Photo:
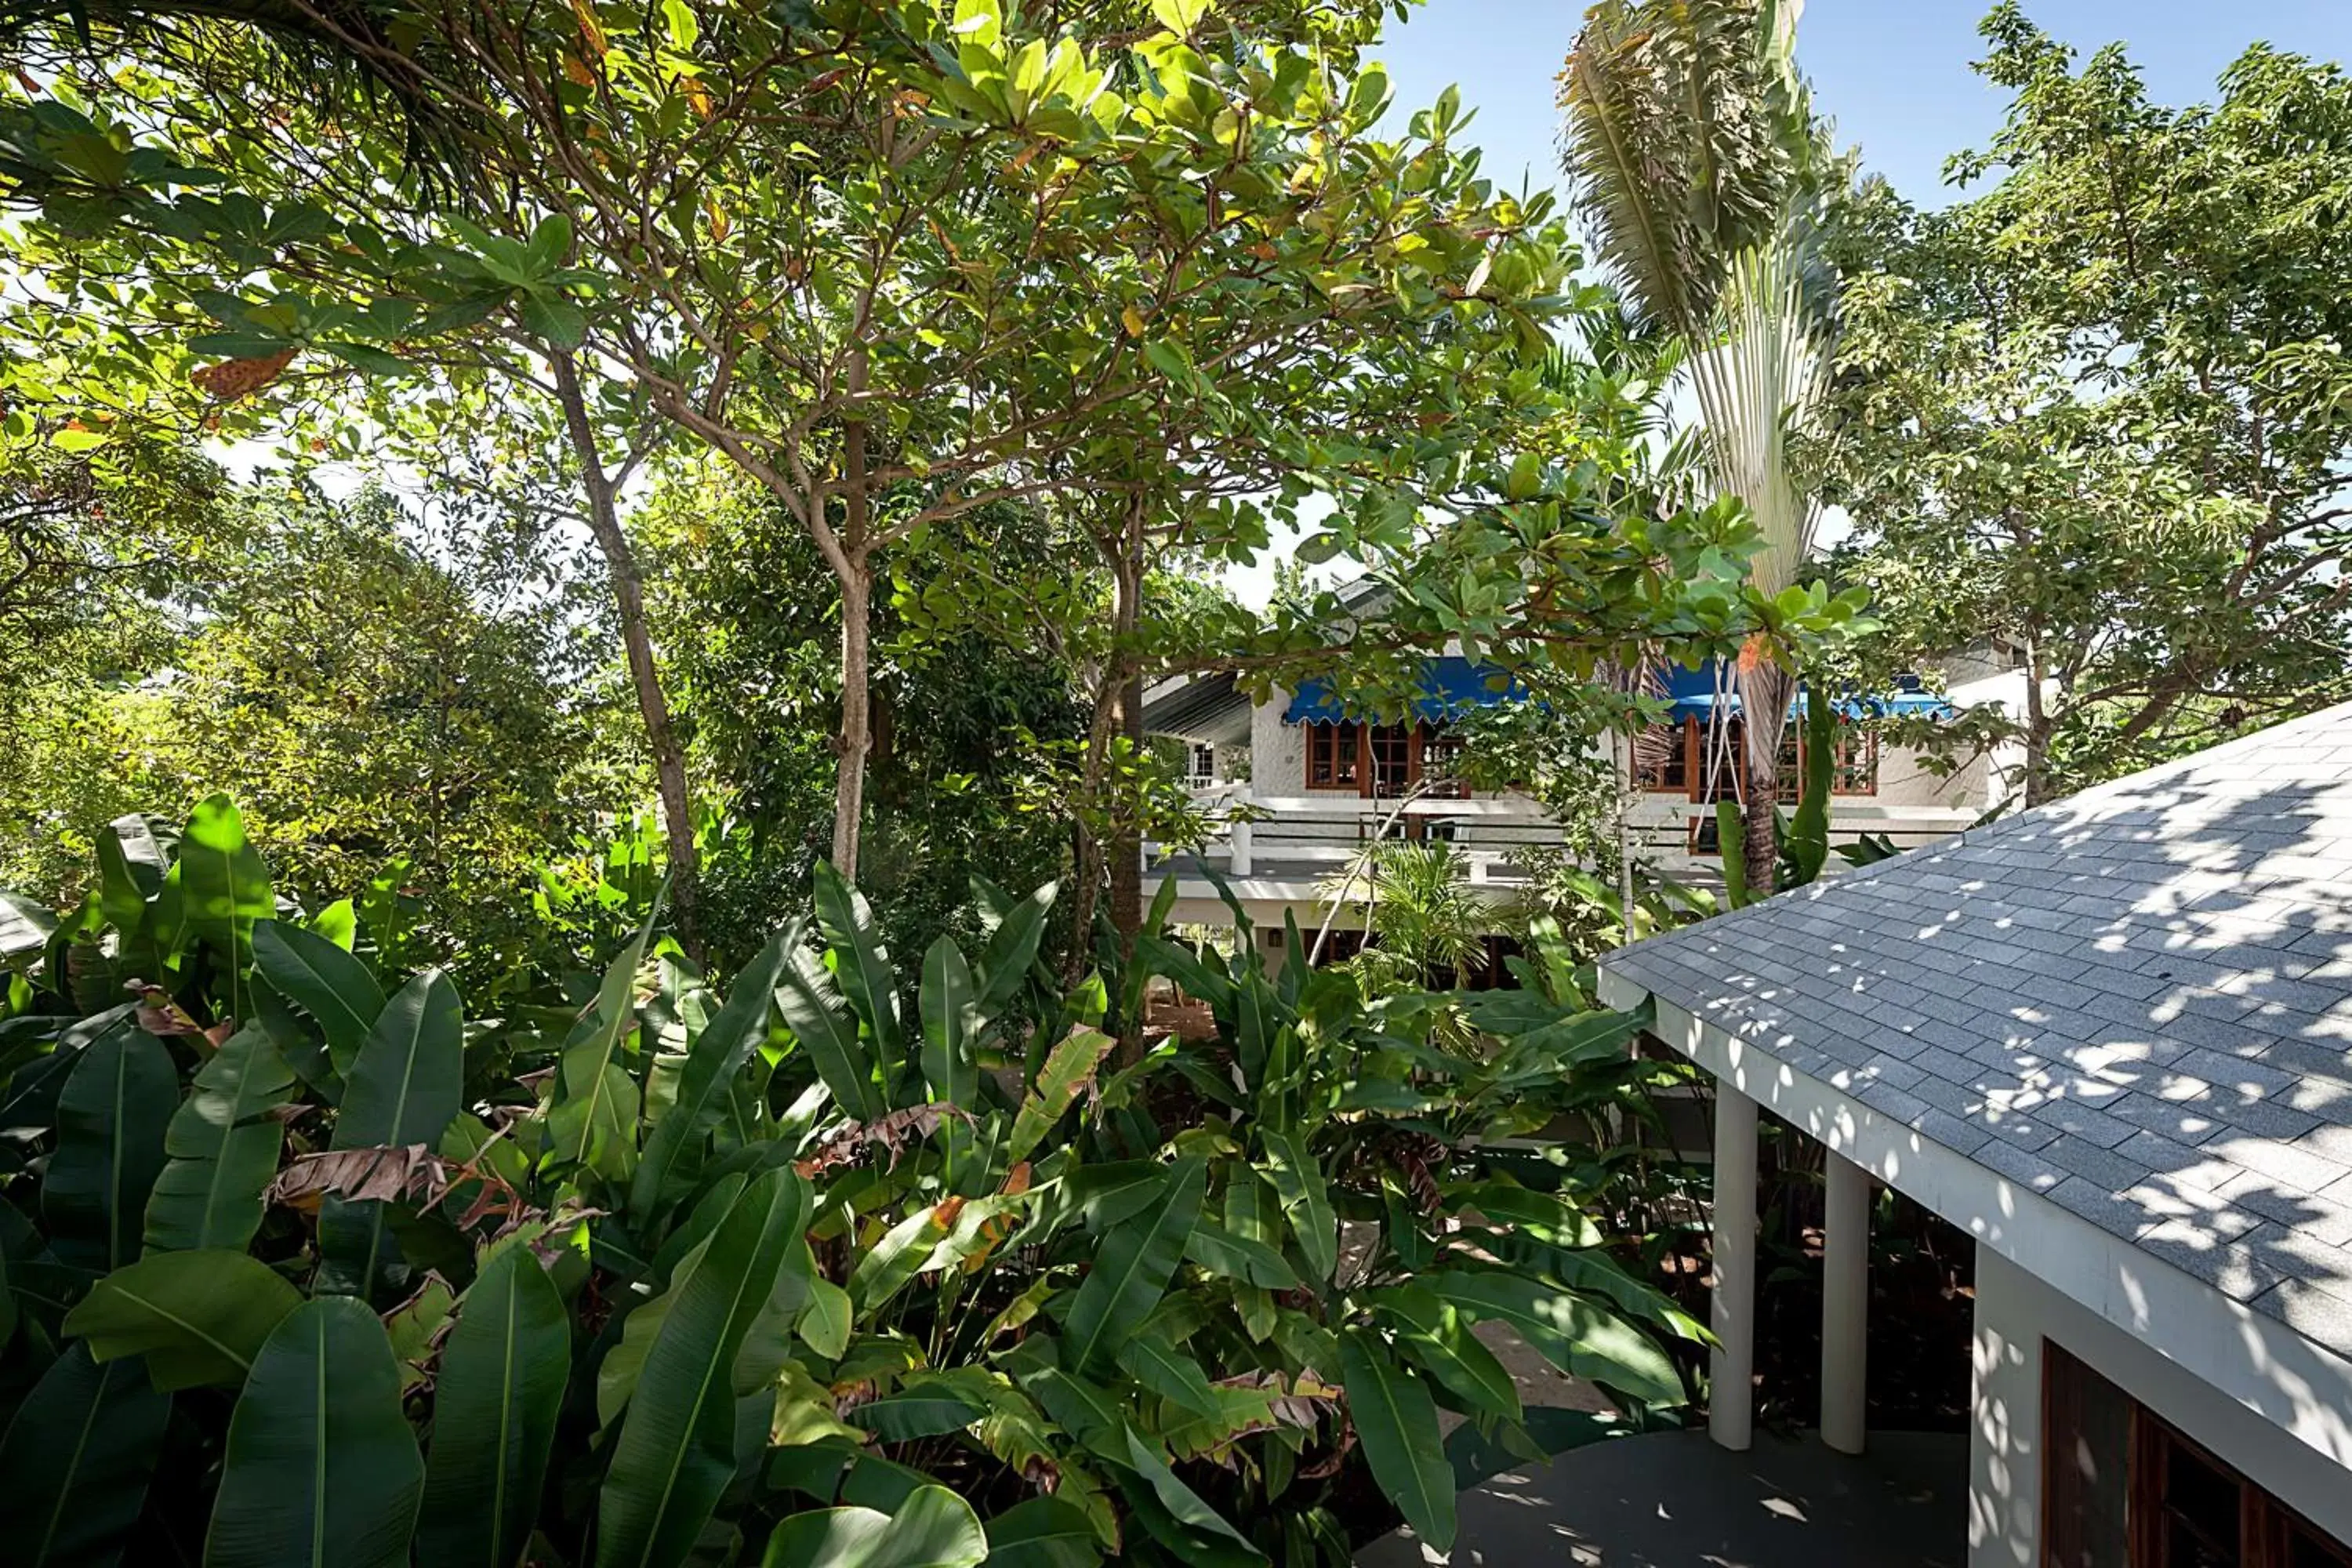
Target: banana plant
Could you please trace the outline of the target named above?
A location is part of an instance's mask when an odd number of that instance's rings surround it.
[[[1500,1319],[1567,1369],[1644,1403],[1680,1396],[1657,1339],[1698,1331],[1612,1261],[1575,1186],[1486,1148],[1621,1057],[1634,1019],[1590,1008],[1554,954],[1520,1000],[1362,999],[1343,976],[1266,970],[1147,937],[1135,964],[1064,990],[1039,952],[1054,895],[974,888],[986,940],[897,961],[856,889],[821,867],[812,909],[723,983],[699,973],[649,919],[575,1002],[552,982],[476,1022],[446,973],[402,973],[353,906],[304,910],[275,894],[228,802],[213,800],[175,834],[139,818],[120,824],[83,907],[24,917],[0,1034],[0,1500],[35,1564],[204,1557],[207,1563],[809,1564],[1346,1562],[1352,1542],[1330,1500],[1360,1467],[1433,1543],[1451,1538],[1452,1478],[1433,1438],[1440,1407],[1507,1434],[1520,1412],[1472,1323]],[[1164,978],[1213,1003],[1217,1040],[1157,1043],[1114,1072],[1107,1013],[1133,1020]]]

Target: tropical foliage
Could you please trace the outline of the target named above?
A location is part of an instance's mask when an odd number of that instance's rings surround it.
[[[202,1555],[212,1564],[434,1561],[855,1563],[1348,1560],[1349,1531],[1330,1503],[1360,1467],[1431,1542],[1452,1537],[1454,1477],[1436,1443],[1440,1407],[1507,1432],[1521,1419],[1517,1392],[1469,1325],[1499,1319],[1555,1363],[1636,1403],[1677,1404],[1685,1392],[1660,1340],[1702,1332],[1610,1258],[1572,1173],[1493,1146],[1613,1090],[1636,1017],[1591,1009],[1565,966],[1538,990],[1363,1000],[1349,975],[1292,964],[1269,982],[1253,939],[1222,960],[1147,935],[1135,963],[1066,992],[1037,958],[1053,889],[1019,900],[980,888],[992,926],[973,957],[944,937],[902,975],[854,889],[820,869],[813,906],[720,985],[645,927],[581,997],[517,997],[471,1018],[446,971],[404,972],[381,900],[305,909],[278,900],[232,805],[215,796],[179,828],[130,817],[100,842],[98,889],[62,916],[6,903],[5,1302],[0,1354],[11,1406],[0,1483],[35,1564]],[[1114,1074],[1104,1025],[1137,1009],[1159,970],[1214,1007],[1214,1041],[1165,1042]]]
[[[1841,243],[1847,312],[1836,420],[1811,462],[1861,525],[1841,569],[1872,593],[1888,629],[1880,668],[1991,638],[2019,661],[2021,699],[1995,731],[2023,742],[2025,798],[2036,802],[2343,697],[2352,627],[2345,487],[2352,412],[2342,347],[2352,329],[2340,279],[2352,258],[2352,238],[2332,216],[2352,194],[2352,84],[2342,71],[2257,45],[2226,71],[2217,102],[2174,109],[2155,102],[2120,45],[2082,60],[2006,4],[1986,19],[1984,75],[2013,96],[2006,121],[1986,147],[1954,157],[1951,177],[1980,194],[1932,212],[1875,189]]]

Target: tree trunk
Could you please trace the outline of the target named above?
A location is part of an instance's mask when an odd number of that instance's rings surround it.
[[[1738,676],[1747,754],[1747,793],[1743,805],[1744,866],[1751,898],[1769,897],[1777,886],[1778,773],[1780,746],[1795,684],[1793,678],[1779,666],[1760,658]]]
[[[1116,700],[1115,723],[1119,736],[1128,742],[1130,766],[1140,762],[1145,741],[1143,683],[1134,640],[1139,622],[1142,590],[1141,502],[1129,502],[1116,565],[1112,679]],[[1108,850],[1110,912],[1123,962],[1129,960],[1143,921],[1141,837],[1131,792],[1123,790],[1118,795],[1114,830]]]
[[[683,748],[676,734],[646,621],[641,575],[626,531],[618,520],[611,479],[605,472],[572,355],[550,350],[549,358],[566,426],[582,474],[590,530],[608,568],[627,664],[656,774],[665,826],[672,916],[683,948],[698,963],[704,958],[698,919],[698,861]]]
[[[1093,921],[1100,899],[1104,844],[1089,825],[1089,813],[1099,812],[1110,744],[1118,728],[1119,688],[1114,666],[1107,662],[1097,679],[1082,773],[1077,793],[1078,810],[1075,824],[1071,945],[1064,967],[1065,989],[1075,985],[1085,972],[1093,946]]]
[[[854,883],[857,875],[866,765],[871,742],[870,685],[870,607],[872,579],[870,563],[861,555],[852,558],[856,570],[842,583],[842,693],[835,811],[832,858],[835,868]]]
[[[2053,725],[2043,700],[2044,664],[2039,642],[2029,644],[2025,675],[2026,751],[2023,803],[2027,809],[2043,803],[2049,796],[2048,750]]]
[[[869,509],[866,432],[861,410],[845,426],[844,475],[845,525],[842,542],[846,570],[835,567],[842,593],[841,727],[837,742],[838,765],[832,864],[843,877],[854,883],[857,878],[866,770],[871,745],[870,647],[873,567],[867,539]],[[847,374],[853,395],[866,390],[866,358],[860,350],[851,354]]]

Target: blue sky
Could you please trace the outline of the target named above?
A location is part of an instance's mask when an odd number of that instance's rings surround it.
[[[2006,99],[1969,68],[1982,50],[1975,27],[1991,0],[1807,0],[1799,33],[1799,60],[1814,83],[1817,109],[1835,121],[1840,145],[1860,142],[1868,167],[1887,175],[1904,195],[1925,205],[1952,199],[1941,185],[1941,163],[1952,152],[1981,143],[1999,124]],[[1584,8],[1577,0],[1427,0],[1404,25],[1392,26],[1381,52],[1397,87],[1398,111],[1429,103],[1450,82],[1479,113],[1465,138],[1486,150],[1488,174],[1513,188],[1529,170],[1538,184],[1556,182],[1554,78]],[[2221,69],[2256,38],[2325,59],[2352,59],[2352,2],[2334,0],[2027,0],[2027,13],[2050,32],[2084,52],[2115,39],[2126,39],[2159,101],[2178,103],[2210,97]]]
[[[1983,51],[1976,28],[1992,0],[1807,0],[1799,30],[1799,61],[1813,81],[1817,110],[1835,121],[1839,146],[1862,145],[1866,169],[1885,174],[1913,203],[1939,206],[1960,195],[1942,185],[1942,166],[1950,153],[1983,143],[2000,123],[2007,97],[1969,68]],[[1425,0],[1402,25],[1392,24],[1379,52],[1396,88],[1394,117],[1430,104],[1450,84],[1477,116],[1461,138],[1485,150],[1486,173],[1504,187],[1557,185],[1555,78],[1584,9],[1584,0]],[[2027,0],[2027,15],[2083,55],[2117,38],[2126,42],[2158,102],[2176,104],[2211,99],[2221,70],[2256,39],[2326,60],[2352,60],[2352,0]],[[1280,539],[1255,567],[1228,573],[1228,583],[1246,603],[1263,604],[1272,582],[1273,555],[1287,555],[1293,543]],[[1833,513],[1822,525],[1832,534],[1843,525]]]

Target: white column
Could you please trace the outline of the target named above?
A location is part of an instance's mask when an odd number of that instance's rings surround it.
[[[1237,878],[1249,877],[1253,870],[1252,823],[1246,819],[1233,821],[1229,827],[1229,875]]]
[[[1716,1103],[1712,1248],[1714,1282],[1710,1328],[1720,1343],[1711,1353],[1710,1435],[1717,1445],[1734,1451],[1748,1450],[1751,1440],[1758,1163],[1756,1103],[1727,1081],[1718,1079]]]
[[[1988,1245],[1977,1247],[1969,1495],[1969,1568],[2032,1568],[2041,1562],[2039,1535],[2042,1479],[2041,1431],[2042,1350],[2033,1284]]]
[[[1820,1432],[1824,1444],[1833,1450],[1856,1456],[1864,1452],[1865,1435],[1868,1255],[1871,1180],[1867,1171],[1833,1150],[1826,1150],[1826,1199]]]

